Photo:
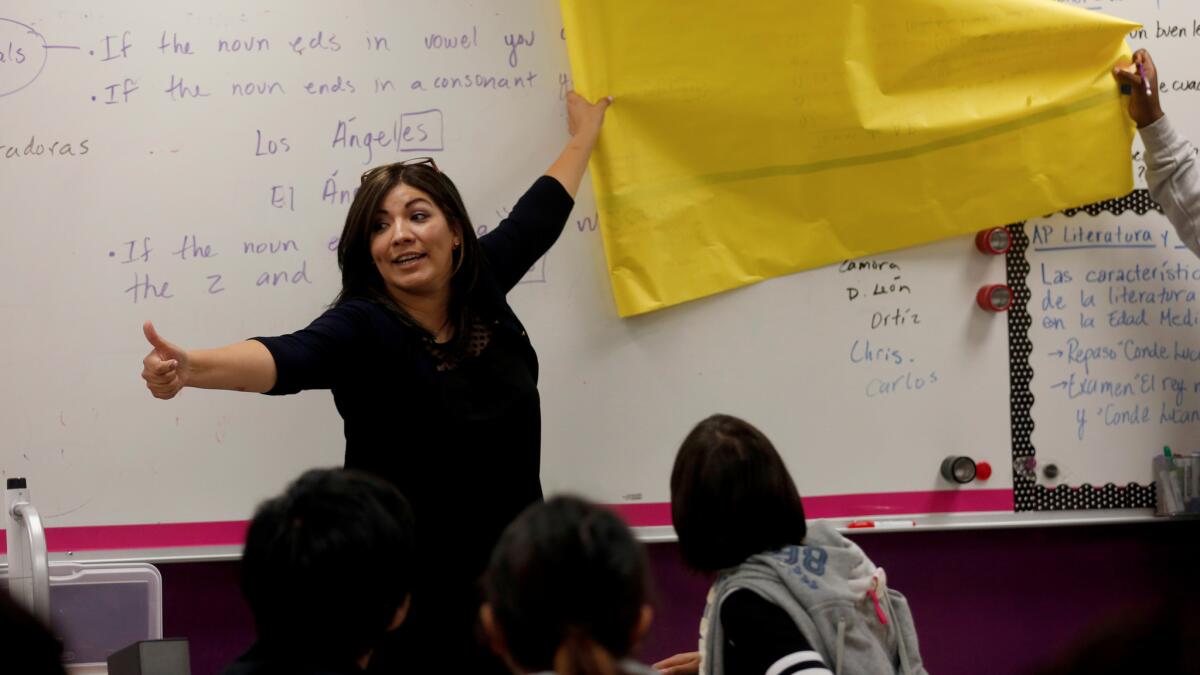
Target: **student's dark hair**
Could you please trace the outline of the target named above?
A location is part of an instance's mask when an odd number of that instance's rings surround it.
[[[280,495],[261,504],[248,529],[242,565],[242,590],[253,613],[261,647],[279,657],[320,665],[352,663],[380,643],[411,590],[414,572],[414,520],[409,504],[394,486],[373,476],[343,469],[314,469],[303,474]]]
[[[3,672],[19,673],[23,675],[64,675],[65,671],[61,661],[63,650],[62,645],[42,623],[10,597],[7,590],[0,589],[0,661],[3,665]]]
[[[435,205],[445,216],[452,231],[460,240],[460,246],[455,250],[448,317],[455,327],[454,336],[449,346],[451,352],[460,349],[469,341],[469,320],[467,302],[479,275],[481,253],[475,230],[459,192],[451,179],[431,164],[399,162],[374,168],[363,174],[361,182],[349,209],[338,246],[337,258],[342,278],[342,287],[333,304],[354,298],[373,300],[394,311],[407,325],[427,334],[390,295],[372,257],[370,248],[379,209],[391,190],[402,184],[418,189],[429,195]]]
[[[806,534],[806,520],[799,493],[778,452],[762,432],[747,422],[736,417],[718,414],[701,421],[685,438],[676,457],[671,477],[671,511],[682,557],[688,566],[700,571],[712,572],[738,565],[750,556],[801,542]]]
[[[526,671],[553,671],[560,675],[611,675],[617,672],[617,662],[631,653],[648,591],[647,564],[643,548],[617,514],[576,497],[560,496],[526,510],[505,530],[494,551],[485,578],[485,594],[512,661]]]

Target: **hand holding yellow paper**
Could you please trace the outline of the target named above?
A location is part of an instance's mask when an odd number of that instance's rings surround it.
[[[589,98],[610,94],[616,98],[590,166],[618,313],[627,317],[773,277],[846,259],[930,242],[1124,194],[1133,189],[1129,148],[1134,131],[1110,71],[1129,52],[1123,37],[1138,25],[1046,0],[855,0],[765,1],[733,5],[723,0],[675,2],[561,0],[576,89]]]

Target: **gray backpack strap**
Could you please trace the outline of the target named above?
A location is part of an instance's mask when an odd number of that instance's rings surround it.
[[[901,670],[901,675],[910,675],[912,671],[911,662],[908,653],[905,637],[902,632],[899,623],[896,619],[897,615],[894,609],[889,593],[885,591],[882,596],[887,614],[892,618],[891,624],[896,637]]]

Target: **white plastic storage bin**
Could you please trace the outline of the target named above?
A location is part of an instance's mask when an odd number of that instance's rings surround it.
[[[52,629],[64,644],[64,662],[70,665],[104,665],[110,654],[137,641],[162,638],[162,577],[154,566],[144,563],[86,563],[50,561],[50,606]],[[7,564],[0,573],[7,588]]]

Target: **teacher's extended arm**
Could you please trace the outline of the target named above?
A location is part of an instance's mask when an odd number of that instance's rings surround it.
[[[171,399],[184,387],[245,391],[261,393],[269,391],[274,387],[277,375],[275,362],[270,352],[262,343],[250,340],[215,349],[185,350],[161,337],[148,320],[143,327],[145,336],[153,348],[143,360],[143,377],[149,390],[156,398]]]

